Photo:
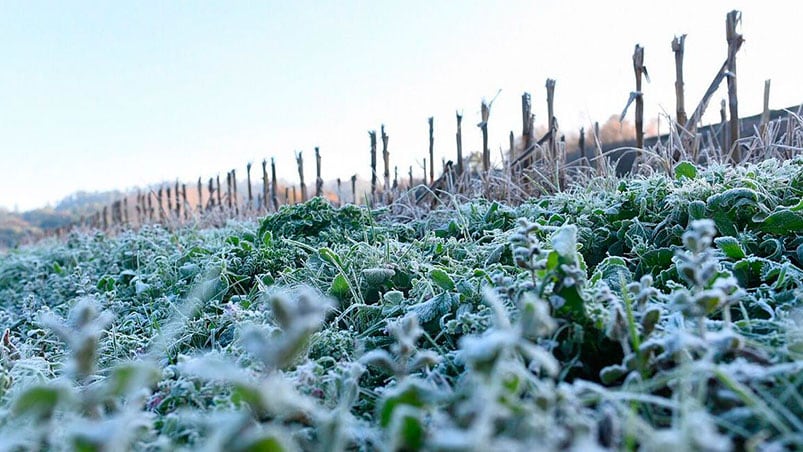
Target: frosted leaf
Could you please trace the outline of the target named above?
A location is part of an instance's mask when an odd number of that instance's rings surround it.
[[[574,261],[576,257],[577,247],[577,227],[574,225],[564,225],[552,236],[552,245],[554,250],[563,258]]]

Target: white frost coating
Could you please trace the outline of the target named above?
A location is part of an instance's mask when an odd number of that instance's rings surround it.
[[[551,240],[553,248],[561,257],[568,257],[573,259],[577,251],[576,247],[577,243],[577,227],[574,225],[564,225],[554,234]]]

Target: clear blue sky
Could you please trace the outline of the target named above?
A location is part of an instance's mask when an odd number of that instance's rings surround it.
[[[367,131],[385,124],[390,137],[391,160],[404,174],[410,164],[419,165],[427,150],[427,116],[436,117],[436,161],[454,156],[454,110],[464,111],[464,141],[468,152],[480,146],[479,102],[503,90],[493,107],[490,124],[492,150],[506,147],[508,131],[520,132],[520,93],[532,92],[537,124],[546,117],[544,79],[556,78],[556,113],[563,128],[572,130],[620,111],[633,87],[631,54],[636,43],[642,43],[652,82],[644,87],[647,117],[674,111],[674,61],[669,42],[675,34],[688,33],[686,44],[687,102],[691,111],[725,57],[724,21],[727,10],[742,9],[745,43],[737,61],[742,114],[759,113],[764,79],[772,78],[771,107],[780,108],[803,102],[803,64],[797,53],[803,12],[791,2],[676,1],[672,2],[430,1],[137,2],[78,2],[0,1],[0,207],[28,209],[50,204],[76,190],[124,189],[166,180],[207,178],[236,167],[243,174],[246,162],[276,157],[280,173],[295,173],[294,149],[308,157],[308,180],[314,180],[313,146],[321,146],[325,179],[370,174]],[[722,93],[713,99],[715,116]]]

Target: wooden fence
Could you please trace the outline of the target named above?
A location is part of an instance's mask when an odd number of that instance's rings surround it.
[[[632,62],[635,76],[635,90],[630,94],[620,120],[624,118],[631,103],[635,103],[635,133],[632,142],[602,143],[597,122],[587,136],[585,128],[580,129],[578,146],[569,152],[554,113],[557,82],[549,78],[545,83],[547,129],[539,138],[534,127],[533,99],[530,93],[523,93],[521,99],[522,124],[518,147],[515,142],[515,133],[510,131],[510,148],[504,157],[503,170],[492,168],[488,138],[493,100],[480,104],[482,141],[479,156],[464,155],[461,112],[456,114],[456,152],[454,160],[442,161],[437,179],[434,157],[434,136],[435,118],[428,118],[429,148],[422,157],[424,170],[422,177],[416,178],[410,165],[406,179],[399,179],[399,168],[392,165],[385,125],[368,132],[371,174],[370,189],[358,191],[356,174],[352,176],[350,189],[344,189],[339,178],[327,189],[321,163],[325,156],[316,146],[314,196],[323,196],[339,206],[348,202],[376,205],[393,203],[414,187],[418,187],[413,200],[419,204],[436,192],[466,193],[480,185],[481,193],[488,194],[488,184],[492,177],[502,175],[537,190],[546,191],[567,188],[570,170],[603,173],[613,159],[618,161],[617,172],[626,172],[634,164],[635,154],[625,155],[615,148],[648,148],[657,144],[672,142],[668,163],[684,158],[698,159],[702,146],[714,146],[734,164],[743,159],[741,136],[746,132],[738,116],[736,56],[744,40],[736,28],[741,20],[741,12],[731,11],[726,16],[727,56],[691,115],[687,119],[683,75],[685,36],[676,37],[670,42],[675,61],[676,115],[672,132],[662,137],[644,138],[644,100],[643,79],[648,81],[644,47],[636,44]],[[61,234],[75,227],[109,228],[134,227],[150,223],[175,224],[202,219],[219,219],[254,216],[276,211],[283,205],[306,201],[310,196],[304,177],[304,155],[296,152],[297,183],[283,184],[279,181],[296,179],[277,169],[273,158],[261,161],[261,174],[252,174],[253,166],[250,162],[245,165],[245,181],[238,181],[236,170],[227,171],[224,186],[219,175],[207,178],[199,177],[195,188],[179,181],[139,190],[113,202],[75,224],[57,231]],[[699,127],[701,119],[718,87],[727,78],[727,113],[723,104],[721,126]],[[779,116],[769,111],[769,79],[765,85],[763,114],[748,121],[751,127],[766,135],[769,121]],[[382,170],[378,168],[378,152],[381,144]]]

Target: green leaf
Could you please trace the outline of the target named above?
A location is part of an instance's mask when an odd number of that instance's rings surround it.
[[[408,308],[408,312],[413,312],[417,314],[419,321],[423,324],[439,318],[448,313],[456,306],[459,299],[459,295],[451,292],[444,292],[426,301],[413,305]]]
[[[697,220],[706,218],[706,204],[702,201],[696,200],[691,202],[688,206],[688,213],[689,217],[693,220]]]
[[[288,450],[293,450],[287,447],[282,439],[276,435],[271,433],[264,433],[246,440],[236,448],[236,450],[246,452],[284,452]]]
[[[318,250],[319,255],[323,261],[332,265],[338,268],[343,268],[343,263],[339,256],[333,251],[330,248],[324,247]]]
[[[454,290],[455,284],[451,277],[444,271],[436,268],[430,271],[430,279],[438,286],[442,289],[448,291]]]
[[[387,391],[379,409],[379,422],[381,427],[387,428],[393,419],[394,411],[401,406],[409,406],[417,408],[423,408],[433,396],[432,391],[424,387],[422,383],[416,380],[408,379],[397,386]]]
[[[729,236],[715,238],[714,241],[717,246],[727,258],[735,260],[746,258],[746,254],[739,241],[735,237]]]
[[[330,290],[330,294],[336,297],[341,299],[347,296],[350,292],[350,286],[347,280],[342,274],[338,274],[334,279],[331,286]]]
[[[786,209],[776,211],[771,214],[762,222],[756,226],[760,231],[780,235],[784,235],[803,232],[803,213]]]
[[[66,398],[67,394],[66,390],[62,387],[42,385],[36,385],[27,389],[18,396],[13,405],[12,412],[16,415],[30,415],[40,419],[46,419],[52,416],[58,404]]]
[[[602,261],[596,268],[590,280],[593,284],[603,280],[614,293],[619,293],[625,288],[621,286],[621,275],[624,276],[625,283],[633,282],[633,276],[624,258],[616,256],[609,256]]]
[[[571,264],[576,262],[577,248],[577,227],[574,225],[566,225],[559,228],[557,232],[553,236],[551,241],[553,248],[559,255],[561,264]]]
[[[116,397],[121,397],[129,395],[136,391],[151,387],[157,383],[161,376],[161,371],[146,361],[140,362],[131,362],[119,365],[112,370],[110,377],[105,383],[108,393]]]
[[[395,411],[390,429],[393,446],[390,450],[399,450],[412,451],[419,450],[424,446],[425,430],[421,417],[421,412],[419,409],[407,406],[403,406]]]
[[[696,178],[697,174],[697,169],[693,163],[686,161],[680,161],[675,167],[674,171],[676,180],[680,180],[683,178],[692,179]]]

